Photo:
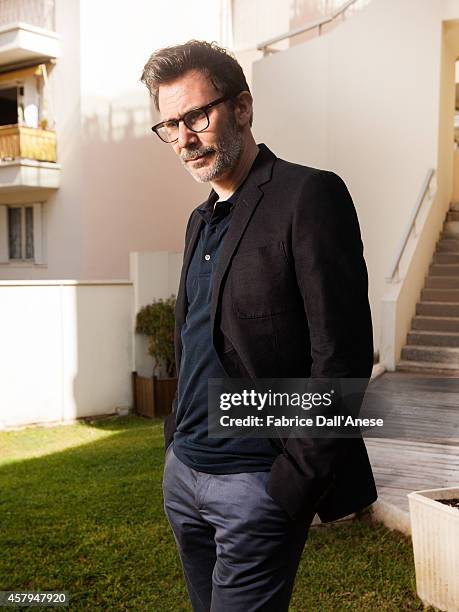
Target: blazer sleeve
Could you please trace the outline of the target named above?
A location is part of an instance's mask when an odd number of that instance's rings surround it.
[[[373,361],[373,343],[371,314],[368,299],[368,280],[358,220],[352,199],[342,179],[333,172],[318,170],[306,179],[293,214],[291,251],[298,285],[303,301],[310,333],[312,362],[311,379],[353,378],[370,379]],[[266,491],[286,510],[292,519],[315,510],[333,485],[336,469],[356,439],[308,438],[287,438],[283,451],[273,463]]]

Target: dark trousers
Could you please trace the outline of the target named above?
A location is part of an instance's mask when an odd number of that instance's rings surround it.
[[[187,466],[175,456],[172,444],[167,448],[163,481],[164,507],[175,538],[181,560],[188,592],[194,612],[287,612],[296,573],[313,515],[293,521],[265,490],[269,472],[252,472],[233,474],[209,474],[197,471]]]

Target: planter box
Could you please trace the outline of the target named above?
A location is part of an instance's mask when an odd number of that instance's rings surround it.
[[[459,487],[419,491],[408,494],[416,575],[417,593],[425,605],[432,605],[443,611],[454,612],[459,612],[459,509],[441,503],[434,500],[441,499],[453,499],[459,497]]]
[[[170,413],[177,386],[177,378],[159,378],[155,376],[149,377],[138,376],[135,371],[132,374],[134,412],[142,416],[150,418],[156,418],[165,416]]]

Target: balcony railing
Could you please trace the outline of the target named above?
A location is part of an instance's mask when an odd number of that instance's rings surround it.
[[[53,31],[55,30],[54,8],[55,4],[54,0],[0,0],[0,27],[14,23],[20,22]]]
[[[28,159],[47,162],[56,162],[56,133],[53,131],[17,125],[8,125],[4,126],[0,126],[0,161],[20,159]]]

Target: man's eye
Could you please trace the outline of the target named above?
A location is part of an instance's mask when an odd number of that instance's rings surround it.
[[[207,121],[205,113],[201,110],[195,110],[187,113],[186,118],[186,124],[190,127],[199,127]]]

